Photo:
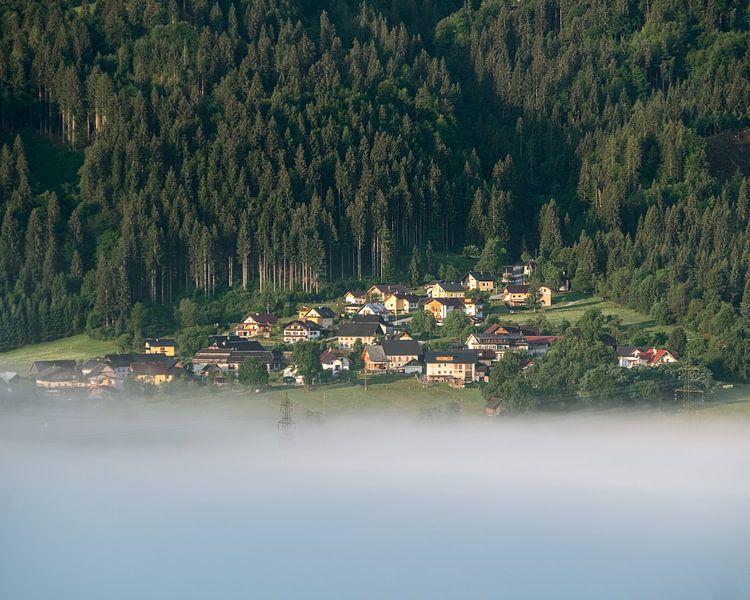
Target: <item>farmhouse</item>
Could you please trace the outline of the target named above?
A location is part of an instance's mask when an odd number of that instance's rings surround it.
[[[367,295],[371,300],[378,299],[381,301],[385,299],[389,294],[396,293],[409,293],[409,289],[402,285],[396,284],[377,284],[368,289]]]
[[[618,365],[624,368],[632,368],[642,366],[649,366],[653,367],[678,362],[678,357],[673,353],[665,349],[619,346],[617,350]]]
[[[345,294],[344,298],[344,302],[348,304],[357,304],[361,305],[366,303],[367,292],[363,290],[350,290]]]
[[[501,358],[506,351],[528,351],[529,347],[528,343],[525,337],[519,335],[505,334],[488,334],[472,333],[466,341],[467,348],[474,350],[491,350],[495,352],[497,359]]]
[[[406,293],[396,292],[386,296],[384,303],[385,308],[392,314],[407,314],[418,310],[419,306],[419,297],[412,293]]]
[[[365,361],[365,368],[370,371],[404,372],[407,365],[410,365],[410,372],[415,372],[414,363],[420,363],[423,353],[420,344],[414,340],[384,340],[378,345],[368,345],[362,354]],[[418,369],[421,373],[421,363]]]
[[[433,298],[424,304],[424,308],[433,314],[436,322],[441,323],[446,317],[449,312],[453,310],[465,310],[465,305],[462,298],[440,298]]]
[[[350,359],[337,350],[332,348],[329,348],[320,354],[320,362],[323,370],[329,370],[335,372],[346,370],[349,370],[350,366]]]
[[[339,347],[344,348],[351,348],[358,340],[365,345],[372,345],[375,341],[376,336],[382,336],[386,331],[380,322],[353,322],[343,324],[339,329],[337,338]]]
[[[502,300],[508,307],[522,307],[526,305],[528,299],[532,296],[533,292],[532,288],[528,285],[524,284],[512,284],[505,287],[502,292]],[[546,286],[540,286],[537,293],[541,306],[548,307],[552,305],[552,293],[550,288]]]
[[[161,354],[170,357],[174,357],[176,350],[176,341],[171,338],[147,338],[144,342],[144,350],[146,354]]]
[[[465,289],[461,283],[440,281],[432,286],[429,291],[429,296],[432,298],[463,298],[465,294]]]
[[[302,341],[308,341],[320,339],[321,334],[321,327],[316,323],[311,321],[295,320],[286,325],[283,329],[283,341],[287,344],[293,344]]]
[[[77,372],[77,364],[75,360],[40,360],[33,362],[30,368],[29,375],[31,379],[36,379],[38,375],[52,368],[58,368],[64,371],[71,372]]]
[[[336,316],[334,311],[328,307],[324,306],[318,306],[309,309],[302,315],[300,316],[300,320],[316,323],[321,329],[329,329],[333,327],[334,320]]]
[[[468,290],[473,290],[481,292],[491,292],[494,288],[494,278],[489,272],[469,271],[463,280],[463,287]]]
[[[236,336],[243,338],[250,337],[270,337],[272,329],[277,323],[277,317],[270,313],[254,313],[247,316],[242,323],[238,325],[235,332]]]
[[[433,382],[445,382],[455,387],[462,387],[468,382],[473,382],[475,378],[475,371],[477,359],[477,353],[472,350],[454,350],[452,351],[433,351],[425,353],[426,379]]]
[[[131,364],[131,374],[137,381],[154,385],[160,385],[173,382],[176,378],[184,375],[185,371],[181,364],[173,361],[171,363],[161,362],[139,362]]]
[[[210,370],[206,367],[216,367],[225,375],[232,372],[236,372],[242,362],[251,358],[265,365],[269,371],[277,371],[281,369],[282,361],[278,355],[265,349],[257,350],[237,350],[230,348],[220,348],[211,347],[201,349],[193,356],[192,361],[194,372],[209,374]]]

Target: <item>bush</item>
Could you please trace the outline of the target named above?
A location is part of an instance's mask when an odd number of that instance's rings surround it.
[[[237,378],[239,382],[245,385],[264,385],[268,383],[268,372],[266,365],[253,358],[249,358],[240,364],[237,375]]]

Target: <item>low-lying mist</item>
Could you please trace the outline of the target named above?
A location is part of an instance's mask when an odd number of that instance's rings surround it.
[[[750,423],[653,413],[486,419],[466,418],[434,423],[412,417],[350,415],[317,422],[299,416],[291,436],[280,435],[275,412],[197,411],[177,406],[124,411],[109,406],[53,405],[2,409],[0,416],[0,599],[68,599],[401,598],[742,599],[750,596]]]

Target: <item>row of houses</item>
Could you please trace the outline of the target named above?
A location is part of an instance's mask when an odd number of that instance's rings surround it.
[[[51,392],[66,390],[81,390],[97,393],[109,392],[123,389],[128,378],[144,384],[160,385],[171,382],[186,375],[186,371],[182,363],[174,358],[160,353],[140,353],[107,354],[103,357],[79,362],[72,360],[42,360],[33,362],[28,375],[38,388]]]

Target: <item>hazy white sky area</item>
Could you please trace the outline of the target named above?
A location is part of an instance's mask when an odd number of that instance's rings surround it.
[[[8,600],[330,598],[680,599],[750,599],[750,423],[659,414],[585,415],[499,419],[464,418],[454,423],[427,424],[414,417],[339,417],[318,425],[300,420],[290,441],[281,441],[274,417],[234,419],[229,415],[187,412],[176,407],[138,417],[115,417],[105,408],[69,411],[63,407],[33,411],[13,410],[0,413],[0,598]]]

